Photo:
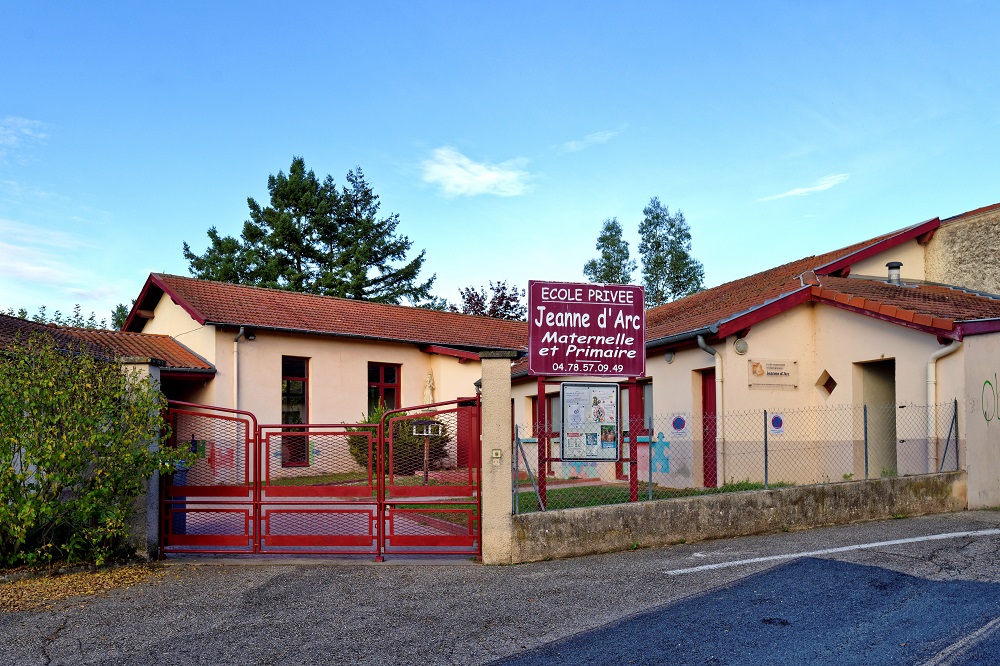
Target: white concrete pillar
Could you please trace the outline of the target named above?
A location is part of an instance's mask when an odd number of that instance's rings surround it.
[[[482,406],[481,422],[482,434],[481,448],[482,462],[481,497],[482,510],[481,519],[482,556],[484,564],[508,564],[512,562],[512,499],[511,444],[512,440],[510,407],[511,403],[511,360],[517,357],[517,352],[495,351],[480,353],[482,372],[481,402]]]

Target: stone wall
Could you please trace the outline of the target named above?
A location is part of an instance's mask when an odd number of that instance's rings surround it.
[[[925,274],[928,281],[954,285],[994,294],[1000,294],[1000,245],[994,240],[1000,238],[1000,208],[970,215],[943,225],[936,231],[933,239],[927,246],[925,258]]]
[[[733,493],[524,514],[513,517],[512,561],[525,562],[617,551],[637,547],[661,546],[685,542],[917,515],[958,511],[966,509],[966,472],[953,472],[927,475]]]

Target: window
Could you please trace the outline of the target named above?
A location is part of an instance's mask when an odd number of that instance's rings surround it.
[[[639,407],[642,409],[636,413],[641,414],[641,421],[633,424],[631,413],[631,405],[630,388],[623,388],[621,395],[622,425],[625,434],[629,435],[633,426],[637,428],[637,436],[644,436],[649,435],[649,427],[652,422],[653,413],[652,380],[639,380],[636,385],[638,392]]]
[[[548,433],[550,437],[559,437],[561,429],[561,411],[560,394],[546,394],[546,412],[545,419],[549,426]],[[531,400],[533,429],[535,438],[540,435],[540,425],[538,417],[537,396],[532,396]]]
[[[283,356],[281,384],[282,390],[282,424],[308,424],[308,358]],[[282,466],[305,466],[309,465],[308,448],[308,439],[306,435],[282,435]],[[303,432],[302,428],[286,428],[282,432]]]
[[[381,403],[387,409],[397,409],[400,405],[400,366],[396,364],[391,364],[368,362],[368,404],[369,414],[376,410]]]

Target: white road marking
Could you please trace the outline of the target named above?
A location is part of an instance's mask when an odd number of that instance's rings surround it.
[[[937,534],[886,541],[861,544],[804,552],[782,554],[702,565],[688,568],[664,571],[665,575],[678,575],[759,563],[785,560],[826,555],[852,551],[921,542],[951,539],[1000,535],[1000,529],[980,530]]]
[[[979,629],[949,646],[921,664],[921,666],[949,666],[953,664],[969,650],[1000,628],[1000,617],[994,619]]]

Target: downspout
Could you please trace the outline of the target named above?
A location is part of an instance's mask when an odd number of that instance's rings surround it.
[[[697,335],[698,347],[714,356],[716,387],[716,434],[722,461],[719,478],[717,482],[721,480],[721,485],[725,483],[726,451],[724,392],[723,359],[717,350],[707,345],[703,335]]]
[[[239,409],[238,395],[239,369],[239,361],[238,344],[241,337],[244,337],[245,333],[243,325],[241,326],[238,333],[233,341],[233,409]]]
[[[936,364],[938,360],[957,351],[962,345],[961,340],[954,340],[948,345],[932,353],[928,359],[927,366],[927,389],[928,423],[927,427],[928,443],[928,459],[929,469],[934,470],[936,462],[936,451],[930,451],[931,441],[936,443],[937,433],[937,425]]]

